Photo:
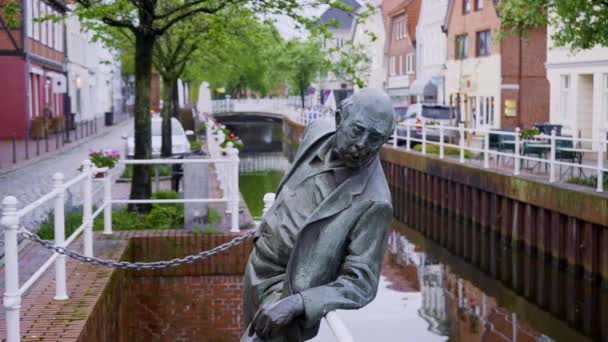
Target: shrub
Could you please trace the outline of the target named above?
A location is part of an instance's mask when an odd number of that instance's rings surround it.
[[[197,128],[197,131],[202,132],[206,131],[206,124],[204,123],[200,123]]]
[[[222,233],[220,232],[222,231],[217,228],[213,227],[209,224],[206,224],[205,228],[203,229],[199,228],[201,227],[197,225],[193,226],[192,232],[195,234],[215,234]]]
[[[201,149],[203,145],[202,141],[195,140],[190,142],[190,146],[191,150],[199,150]]]
[[[581,185],[584,186],[593,187],[593,188],[597,187],[597,178],[596,176],[592,176],[587,178],[579,177],[574,177],[570,178],[567,182],[573,184]],[[605,172],[602,177],[604,181],[604,188],[608,188],[608,173]]]
[[[447,155],[455,156],[459,156],[460,152],[461,151],[457,148],[449,146],[444,146],[444,154]],[[435,144],[431,144],[427,143],[426,150],[427,154],[434,154],[439,155],[439,145]],[[473,157],[472,153],[469,151],[465,151],[464,155],[466,159],[469,159]],[[422,144],[418,144],[412,148],[416,151],[421,152],[422,150]]]
[[[222,218],[223,218],[221,214],[216,210],[210,207],[209,207],[206,215],[205,220],[207,223],[208,224],[213,224],[221,222]]]
[[[164,177],[173,175],[172,174],[172,167],[173,166],[169,165],[162,164],[158,166],[159,174],[159,176]],[[131,178],[133,173],[133,165],[126,165],[124,170],[121,176],[121,178]],[[151,172],[152,176],[154,176],[154,171],[152,167]]]
[[[66,239],[73,234],[75,230],[79,228],[82,224],[83,215],[81,206],[73,211],[67,212],[65,214],[65,237]],[[48,240],[54,240],[54,212],[50,211],[47,215],[46,219],[42,221],[38,228],[37,234],[43,239]],[[102,225],[103,228],[103,222]]]

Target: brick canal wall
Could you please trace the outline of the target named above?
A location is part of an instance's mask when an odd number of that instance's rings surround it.
[[[572,271],[594,281],[601,280],[608,287],[608,195],[595,193],[591,190],[583,191],[577,186],[557,185],[510,175],[427,156],[385,146],[381,151],[381,158],[393,198],[394,213],[396,218],[436,241],[453,245],[455,253],[462,249],[462,256],[488,270],[499,256],[494,248],[487,249],[485,245],[492,242],[480,237],[486,232],[493,232],[500,242],[513,244],[531,253],[551,259],[560,266],[566,266]],[[283,124],[290,141],[299,141],[303,130],[302,125],[286,119]],[[439,209],[440,215],[424,215],[420,209],[426,207]],[[485,250],[490,250],[493,255],[485,255]],[[475,227],[468,236],[468,227]],[[290,152],[297,145],[291,143]]]
[[[79,337],[78,341],[210,341],[218,342],[239,340],[242,330],[242,277],[245,265],[252,247],[251,240],[202,262],[156,271],[151,270],[129,271],[116,270],[112,275],[88,317]],[[200,235],[179,231],[136,231],[117,233],[115,238],[129,240],[122,259],[133,261],[151,261],[168,260],[210,249],[234,238],[236,234]]]
[[[504,243],[509,243],[533,253],[550,258],[556,263],[567,266],[572,272],[584,274],[587,279],[608,281],[608,196],[587,191],[580,191],[555,185],[499,173],[427,156],[418,155],[389,147],[383,147],[381,154],[384,169],[393,195],[394,213],[396,218],[423,233],[428,237],[462,253],[465,258],[485,269],[491,270],[498,257],[496,248],[486,248],[482,245],[491,242],[481,237],[490,232]],[[424,208],[438,208],[442,215],[423,215]],[[489,251],[489,256],[479,251]]]

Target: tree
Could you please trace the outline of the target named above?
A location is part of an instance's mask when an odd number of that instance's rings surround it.
[[[258,19],[251,11],[241,9],[232,11],[224,17],[223,22],[216,22],[210,29],[206,39],[202,42],[202,46],[193,55],[187,69],[185,78],[199,84],[202,80],[209,82],[212,88],[225,88],[227,94],[237,97],[242,96],[245,90],[255,91],[265,95],[277,87],[281,77],[276,67],[276,62],[281,53],[283,42],[281,37],[271,22]]]
[[[524,34],[533,28],[547,25],[556,28],[552,34],[552,38],[556,46],[568,46],[575,50],[592,48],[597,45],[602,46],[608,46],[608,27],[605,23],[608,19],[608,2],[601,0],[586,0],[582,1],[564,0],[501,0],[498,5],[501,13],[502,27],[502,33]]]
[[[357,85],[357,87],[362,88],[366,87],[366,81],[369,76],[371,64],[371,60],[367,53],[367,49],[365,45],[361,44],[355,44],[352,42],[346,42],[343,47],[334,49],[330,52],[338,56],[336,63],[331,63],[330,70],[338,79],[342,79]]]
[[[284,56],[280,61],[280,68],[286,72],[286,77],[292,89],[296,90],[301,99],[302,108],[305,108],[305,97],[309,86],[317,77],[326,72],[328,65],[325,53],[322,49],[321,44],[318,39],[312,38],[306,41],[302,41],[295,39],[290,41],[286,44]]]
[[[202,14],[212,16],[228,7],[249,8],[255,13],[285,14],[306,25],[311,25],[311,21],[300,13],[301,3],[296,0],[138,0],[111,0],[107,1],[85,0],[76,0],[77,5],[74,11],[85,23],[89,28],[93,29],[100,35],[106,33],[108,27],[124,28],[132,32],[135,42],[135,150],[134,159],[149,159],[151,155],[150,87],[153,49],[157,39],[177,23],[185,21],[196,15]],[[145,165],[134,165],[130,199],[148,199],[151,195],[151,187],[150,168]],[[338,7],[344,7],[341,0],[314,0],[311,5],[316,6],[322,3]],[[129,208],[144,212],[149,210],[149,204],[129,205]]]

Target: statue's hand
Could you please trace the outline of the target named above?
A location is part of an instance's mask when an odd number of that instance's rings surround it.
[[[304,307],[303,300],[300,294],[295,294],[271,304],[266,305],[258,310],[251,323],[249,332],[249,336],[253,336],[254,332],[260,339],[266,339],[274,337],[288,324],[296,317],[300,315],[304,312]]]

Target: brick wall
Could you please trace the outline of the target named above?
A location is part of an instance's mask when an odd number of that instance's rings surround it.
[[[243,244],[205,260],[189,265],[165,269],[160,271],[115,271],[103,292],[91,294],[99,297],[78,339],[83,342],[96,341],[211,341],[218,342],[238,340],[243,330],[242,317],[242,274],[252,248],[252,243],[250,239]],[[200,252],[232,240],[236,234],[196,235],[183,231],[136,232],[117,232],[118,238],[129,239],[129,245],[123,255],[123,260],[140,261],[166,260]]]

